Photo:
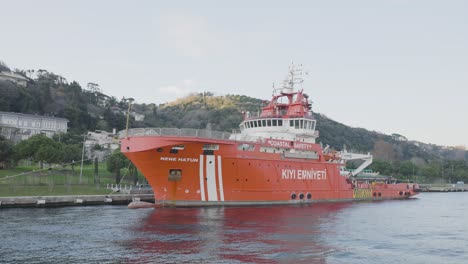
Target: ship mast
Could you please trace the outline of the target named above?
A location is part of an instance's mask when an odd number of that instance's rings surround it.
[[[294,86],[297,84],[302,84],[304,80],[303,79],[303,66],[302,64],[298,65],[295,65],[292,61],[288,68],[288,75],[283,82],[283,84],[281,88],[276,88],[273,86],[274,91],[273,92],[274,95],[279,89],[281,94],[290,94],[294,93]]]

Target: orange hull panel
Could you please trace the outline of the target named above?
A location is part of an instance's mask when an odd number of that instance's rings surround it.
[[[147,179],[154,191],[155,198],[158,202],[179,205],[240,204],[275,204],[362,199],[370,200],[375,199],[393,199],[406,198],[416,194],[412,188],[405,184],[366,184],[359,186],[354,186],[347,178],[340,175],[339,164],[320,159],[314,160],[285,158],[279,153],[267,153],[261,152],[256,149],[251,151],[239,149],[239,142],[224,140],[210,140],[197,138],[179,137],[146,136],[125,138],[121,140],[121,147],[122,153],[131,160]],[[207,151],[202,151],[207,144],[216,145],[218,149]]]

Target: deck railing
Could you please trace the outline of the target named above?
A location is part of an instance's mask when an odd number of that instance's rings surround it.
[[[180,128],[182,129],[174,128],[134,128],[128,130],[128,137],[151,136],[173,136],[192,137],[196,137],[214,139],[226,140],[230,138],[231,134],[232,133],[216,131],[199,129],[194,129]],[[123,130],[118,133],[120,139],[127,137],[127,130]]]

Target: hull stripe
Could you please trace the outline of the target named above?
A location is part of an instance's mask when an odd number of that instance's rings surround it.
[[[219,184],[220,198],[221,201],[224,201],[224,191],[223,186],[222,171],[222,167],[221,156],[218,156],[218,180]]]
[[[216,180],[215,161],[215,156],[213,155],[207,155],[206,158],[206,173],[207,183],[208,201],[218,201],[217,188]]]
[[[202,155],[200,155],[199,166],[199,173],[200,187],[201,201],[205,201],[205,196],[204,179],[204,156]]]

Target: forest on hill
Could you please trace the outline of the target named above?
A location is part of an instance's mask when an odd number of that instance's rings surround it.
[[[68,82],[63,76],[43,70],[15,70],[15,72],[29,78],[28,86],[24,87],[8,81],[0,81],[0,111],[63,117],[69,119],[69,138],[81,138],[72,136],[81,134],[85,131],[103,130],[111,132],[113,128],[120,130],[125,128],[126,119],[125,114],[132,99],[124,97],[120,99],[104,94],[97,84],[89,83],[85,89],[74,81]],[[337,150],[345,148],[349,151],[365,153],[370,152],[375,156],[372,168],[386,175],[392,175],[405,179],[417,177],[430,181],[468,180],[468,152],[460,148],[439,146],[415,141],[409,141],[402,135],[394,134],[388,135],[360,128],[350,127],[331,119],[320,113],[313,113],[317,121],[317,129],[321,133],[318,142]],[[242,119],[242,111],[256,113],[265,105],[266,101],[242,95],[231,95],[217,96],[209,92],[188,95],[171,102],[159,105],[133,103],[131,113],[144,116],[143,120],[136,121],[133,114],[130,120],[130,127],[150,127],[205,128],[221,131],[231,131],[237,128]],[[0,63],[0,71],[12,71],[4,63]]]

